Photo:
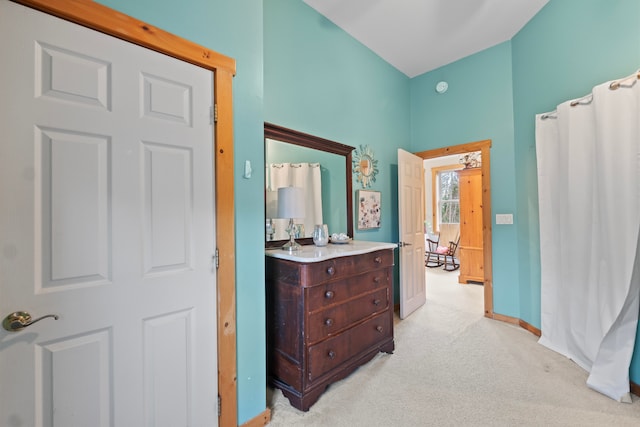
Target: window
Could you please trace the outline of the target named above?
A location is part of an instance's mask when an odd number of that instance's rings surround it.
[[[459,224],[460,220],[459,189],[459,179],[456,170],[444,170],[437,173],[437,218],[438,224]]]
[[[441,225],[445,225],[445,231],[458,229],[460,220],[459,189],[459,178],[457,172],[465,167],[458,163],[431,167],[431,202],[426,209],[432,221],[432,224],[425,224],[425,230],[432,230],[437,233],[442,232]]]

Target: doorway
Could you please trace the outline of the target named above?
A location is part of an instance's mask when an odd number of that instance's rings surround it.
[[[481,166],[482,208],[483,261],[484,265],[483,285],[484,291],[484,313],[485,317],[493,318],[492,264],[492,243],[491,198],[490,173],[490,157],[491,139],[452,146],[413,153],[423,159],[429,159],[458,154],[464,154],[472,152],[480,152],[482,160]]]

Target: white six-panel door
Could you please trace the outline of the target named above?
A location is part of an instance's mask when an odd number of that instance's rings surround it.
[[[35,318],[54,313],[59,319],[48,318],[13,333],[0,328],[0,426],[211,426],[217,424],[216,293],[214,250],[212,127],[209,119],[213,93],[211,72],[9,2],[0,0],[0,95],[0,319],[15,311],[27,311]]]
[[[425,252],[424,226],[423,222],[424,214],[424,171],[422,159],[402,149],[398,149],[398,184],[399,234],[401,242],[399,250],[400,316],[403,320],[426,302]]]

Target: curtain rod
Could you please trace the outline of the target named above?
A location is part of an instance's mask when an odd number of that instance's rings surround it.
[[[574,107],[578,105],[586,105],[590,104],[593,100],[593,93],[586,95],[581,98],[572,101],[570,104],[571,107]]]
[[[638,81],[636,80],[640,80],[640,70],[636,72],[636,73],[622,79],[613,82],[609,85],[609,89],[614,90],[615,90],[622,86],[623,87],[631,87]],[[633,79],[630,84],[626,85],[622,84],[628,80]]]
[[[640,69],[637,72],[624,78],[611,82],[609,86],[609,90],[616,90],[621,87],[628,88],[633,87],[640,78]],[[593,99],[593,94],[589,94],[579,99],[573,101],[569,104],[572,108],[578,105],[586,105],[591,103]],[[542,120],[551,118],[556,119],[557,117],[557,112],[555,109],[554,111],[541,115]],[[632,82],[624,84],[630,80]]]
[[[315,162],[311,163],[311,162],[307,163],[303,162],[304,163],[274,163],[268,164],[273,168],[282,169],[285,165],[289,165],[291,167],[295,168],[299,168],[303,166],[304,164],[308,164],[309,167],[313,168],[320,167],[320,163]]]

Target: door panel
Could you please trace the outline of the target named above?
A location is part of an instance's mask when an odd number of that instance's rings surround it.
[[[398,153],[399,234],[402,243],[399,250],[400,254],[400,318],[405,318],[426,302],[425,264],[424,260],[425,254],[425,245],[423,220],[424,216],[424,176],[422,159],[399,148]]]
[[[111,110],[111,63],[79,52],[70,51],[58,46],[51,45],[40,40],[36,40],[36,60],[34,72],[35,76],[35,89],[36,97],[46,97],[63,101],[82,106],[92,106],[101,109]]]
[[[110,181],[109,160],[110,140],[103,136],[74,131],[40,127],[35,130],[36,148],[35,213],[42,212],[41,229],[37,231],[36,238],[42,257],[42,272],[49,272],[40,280],[36,280],[36,285],[42,285],[42,291],[59,291],[109,282],[111,277],[111,265],[109,257],[111,250],[111,242],[109,234],[110,214],[110,197],[108,185]]]
[[[193,162],[191,150],[180,147],[155,144],[144,142],[142,146],[143,152],[143,166],[144,210],[145,274],[188,269],[192,266],[193,211],[192,188],[193,184],[191,180],[193,173],[191,166]]]
[[[209,115],[213,92],[211,72],[6,1],[0,0],[0,52],[6,53],[1,84],[0,123],[4,138],[0,151],[0,317],[22,309],[35,317],[55,313],[59,319],[47,318],[15,333],[0,329],[0,425],[71,426],[154,425],[217,425],[216,288],[213,258],[215,244],[214,227],[212,128]]]
[[[103,330],[72,337],[65,337],[37,345],[35,349],[36,371],[35,399],[36,407],[36,425],[66,425],[70,420],[74,420],[74,425],[108,426],[113,405],[111,370],[109,362],[112,349],[111,330]]]
[[[189,420],[190,406],[189,394],[192,386],[189,374],[193,369],[191,340],[193,332],[194,310],[185,310],[180,312],[161,315],[153,318],[143,320],[144,328],[144,365],[145,417],[148,425],[157,426],[173,426],[184,425]]]

